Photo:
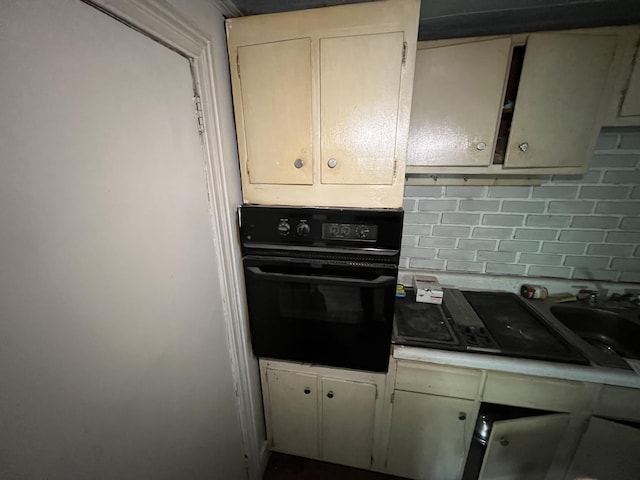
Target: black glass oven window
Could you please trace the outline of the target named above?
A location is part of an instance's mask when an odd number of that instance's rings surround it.
[[[383,295],[374,295],[371,289],[365,288],[315,284],[293,283],[283,283],[278,286],[279,313],[282,320],[309,321],[316,321],[357,325],[365,322],[367,317],[372,320],[383,311]]]

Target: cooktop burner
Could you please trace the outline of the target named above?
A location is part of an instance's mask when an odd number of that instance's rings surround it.
[[[441,305],[428,304],[415,302],[415,295],[413,291],[408,291],[406,298],[400,299],[396,299],[396,304],[401,304],[401,306],[396,308],[394,328],[394,336],[407,342],[420,343],[426,339],[432,342],[457,345],[459,341],[450,323],[450,321]]]
[[[502,292],[473,292],[467,291],[462,293],[473,309],[500,346],[501,353],[512,356],[525,355],[529,358],[537,358],[547,360],[575,363],[589,363],[586,359],[561,337],[551,330],[544,321],[515,294]]]
[[[588,364],[587,360],[558,334],[548,327],[546,323],[515,294],[503,292],[482,292],[460,291],[456,289],[444,289],[444,301],[442,305],[416,303],[414,291],[408,288],[406,298],[396,300],[393,339],[395,344],[460,351],[474,351],[516,357],[571,363]]]

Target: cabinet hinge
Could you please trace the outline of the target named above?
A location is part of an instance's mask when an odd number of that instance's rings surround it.
[[[194,95],[194,102],[196,111],[197,125],[198,131],[201,135],[205,130],[203,113],[201,97],[198,95]]]
[[[236,59],[237,75],[240,80],[240,67],[239,58],[239,54],[236,54]]]
[[[407,51],[408,46],[407,42],[403,42],[402,55],[402,65],[405,65],[406,61]]]
[[[391,402],[393,405],[394,401],[395,393],[394,391],[391,395]]]

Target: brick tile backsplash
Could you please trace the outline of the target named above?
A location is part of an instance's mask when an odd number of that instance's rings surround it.
[[[557,175],[545,178],[540,186],[406,186],[404,199],[405,219],[401,267],[416,270],[480,273],[502,275],[594,280],[640,283],[640,132],[609,129],[599,137],[590,170],[583,175]]]

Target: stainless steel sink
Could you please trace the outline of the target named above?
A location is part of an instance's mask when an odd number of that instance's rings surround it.
[[[637,319],[638,309],[624,310],[617,311],[597,308],[584,305],[564,304],[552,306],[550,310],[554,317],[570,330],[600,352],[612,357],[619,357],[631,359],[640,359],[640,323]]]

